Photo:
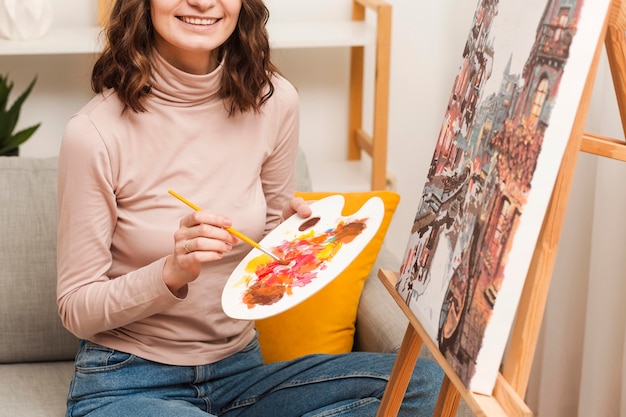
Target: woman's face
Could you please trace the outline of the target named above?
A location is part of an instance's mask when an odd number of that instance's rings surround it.
[[[235,30],[243,0],[150,0],[151,16],[156,36],[156,49],[171,64],[184,71],[196,74],[206,74],[217,67],[216,56],[212,53],[225,42]]]

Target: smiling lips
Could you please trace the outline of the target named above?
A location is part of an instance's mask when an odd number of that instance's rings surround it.
[[[218,20],[219,19],[213,18],[206,18],[190,17],[182,16],[178,18],[188,24],[207,26],[215,24]]]

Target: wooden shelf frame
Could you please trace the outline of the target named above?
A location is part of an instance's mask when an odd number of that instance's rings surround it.
[[[348,137],[348,160],[359,160],[363,152],[370,156],[372,161],[371,184],[371,190],[381,190],[387,188],[387,153],[390,69],[392,13],[392,6],[382,0],[353,0],[353,6],[352,17],[353,21],[365,21],[368,8],[377,15],[373,110],[373,124],[372,133],[368,134],[363,127],[363,95],[365,50],[363,46],[351,46],[350,71],[350,95]]]

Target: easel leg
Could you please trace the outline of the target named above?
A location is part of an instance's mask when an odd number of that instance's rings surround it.
[[[383,396],[377,417],[395,417],[398,413],[421,349],[423,342],[412,325],[409,323],[404,337],[395,363],[394,364],[387,387]]]
[[[461,397],[460,393],[452,383],[446,374],[443,380],[438,400],[433,416],[438,417],[454,417],[457,412]]]

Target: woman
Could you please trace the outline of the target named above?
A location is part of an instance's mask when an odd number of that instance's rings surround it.
[[[231,225],[259,240],[284,218],[296,212],[306,218],[311,212],[304,200],[292,198],[298,137],[298,96],[272,64],[265,25],[269,14],[261,0],[116,0],[107,31],[108,45],[94,67],[91,84],[97,95],[67,123],[59,159],[58,306],[64,325],[81,339],[68,399],[67,416],[259,416],[374,415],[395,357],[382,354],[315,355],[288,362],[263,366],[253,323],[229,319],[221,309],[221,291],[231,272],[250,249],[223,229]],[[428,362],[418,365],[406,396],[403,413],[431,415],[441,378],[440,369]],[[204,208],[194,213],[166,192],[172,188]]]

